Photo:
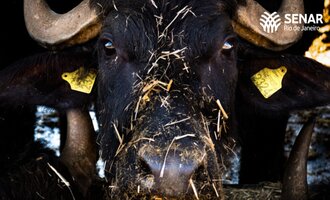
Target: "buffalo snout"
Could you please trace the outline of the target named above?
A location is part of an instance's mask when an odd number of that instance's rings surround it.
[[[114,188],[112,195],[115,198],[125,196],[129,198],[152,196],[150,197],[155,197],[183,199],[188,199],[199,198],[208,199],[215,196],[221,198],[221,176],[223,172],[220,166],[220,162],[218,154],[217,145],[208,128],[209,122],[204,118],[202,113],[187,97],[187,95],[175,91],[165,94],[167,103],[164,107],[163,97],[159,95],[152,96],[150,102],[143,107],[141,106],[134,125],[132,129],[126,134],[127,142],[120,146],[114,161],[115,165],[108,165],[113,167],[111,171]]]
[[[153,190],[157,193],[163,194],[167,196],[181,196],[186,194],[189,190],[189,184],[194,176],[199,173],[199,170],[204,168],[204,160],[206,153],[204,146],[196,139],[194,134],[187,134],[185,135],[176,137],[172,140],[162,145],[163,138],[158,138],[159,142],[155,141],[150,141],[143,145],[138,154],[139,163],[141,168],[141,173],[145,174],[144,178],[141,179],[141,186],[147,188],[151,186]]]

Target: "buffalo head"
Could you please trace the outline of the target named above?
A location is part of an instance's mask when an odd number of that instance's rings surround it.
[[[220,154],[221,150],[220,131],[225,132],[227,127],[231,125],[225,115],[232,115],[233,102],[237,77],[236,59],[236,38],[231,26],[231,21],[227,14],[235,5],[213,3],[206,6],[197,2],[170,2],[156,6],[150,2],[132,5],[121,4],[118,2],[115,9],[109,12],[104,21],[98,44],[99,68],[99,79],[98,86],[99,96],[98,113],[102,132],[99,140],[101,145],[103,158],[108,161],[106,169],[110,178],[114,195],[126,195],[130,197],[135,194],[142,195],[148,194],[157,196],[183,197],[187,195],[194,196],[194,187],[197,196],[207,195],[214,196],[221,194],[220,183],[222,171],[220,165],[221,161]],[[216,100],[221,103],[224,113],[221,112]],[[218,125],[219,132],[215,132]]]

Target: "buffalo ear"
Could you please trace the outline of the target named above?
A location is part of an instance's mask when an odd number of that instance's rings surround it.
[[[324,105],[330,102],[330,69],[311,59],[302,56],[286,55],[277,56],[249,57],[239,60],[238,65],[239,72],[237,90],[237,105],[247,107],[251,110],[261,113],[268,113],[271,115],[287,113],[292,110],[301,109]],[[250,78],[265,68],[274,69],[278,69],[275,71],[282,73],[279,77],[283,77],[281,84],[281,88],[273,94],[266,99]],[[270,71],[266,69],[266,71],[263,75],[268,76]],[[277,70],[284,70],[281,72]],[[268,87],[268,85],[264,85],[263,86]],[[259,73],[259,78],[261,77]]]
[[[61,109],[65,109],[75,107],[85,107],[93,101],[96,86],[92,87],[94,88],[89,94],[73,90],[71,88],[70,84],[65,80],[64,75],[69,74],[81,68],[74,77],[75,80],[80,83],[89,82],[84,78],[88,76],[90,71],[93,70],[94,74],[96,74],[96,69],[91,68],[94,67],[91,63],[93,59],[89,53],[65,52],[57,53],[47,52],[28,57],[18,61],[0,71],[0,107],[9,106],[13,107],[27,105],[44,105]]]

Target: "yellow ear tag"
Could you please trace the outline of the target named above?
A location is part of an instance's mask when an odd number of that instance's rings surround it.
[[[89,74],[84,74],[84,69],[85,68],[81,67],[75,71],[71,72],[66,72],[62,74],[62,79],[66,81],[70,84],[71,89],[77,91],[89,94],[90,93],[91,93],[93,86],[95,82],[96,76],[96,71],[95,69],[91,69],[88,73]]]
[[[287,71],[287,69],[285,66],[281,66],[280,68],[274,69],[265,68],[261,70],[251,77],[251,79],[254,84],[265,98],[268,98],[282,88],[282,80]]]

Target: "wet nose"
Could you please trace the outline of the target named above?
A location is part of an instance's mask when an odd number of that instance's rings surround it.
[[[202,152],[198,150],[190,151],[187,150],[185,151],[172,150],[167,152],[162,156],[157,156],[153,154],[144,154],[142,157],[145,172],[150,174],[154,178],[154,182],[153,189],[158,193],[163,194],[167,196],[181,196],[185,194],[188,190],[189,182],[192,177],[198,170],[202,163]]]

